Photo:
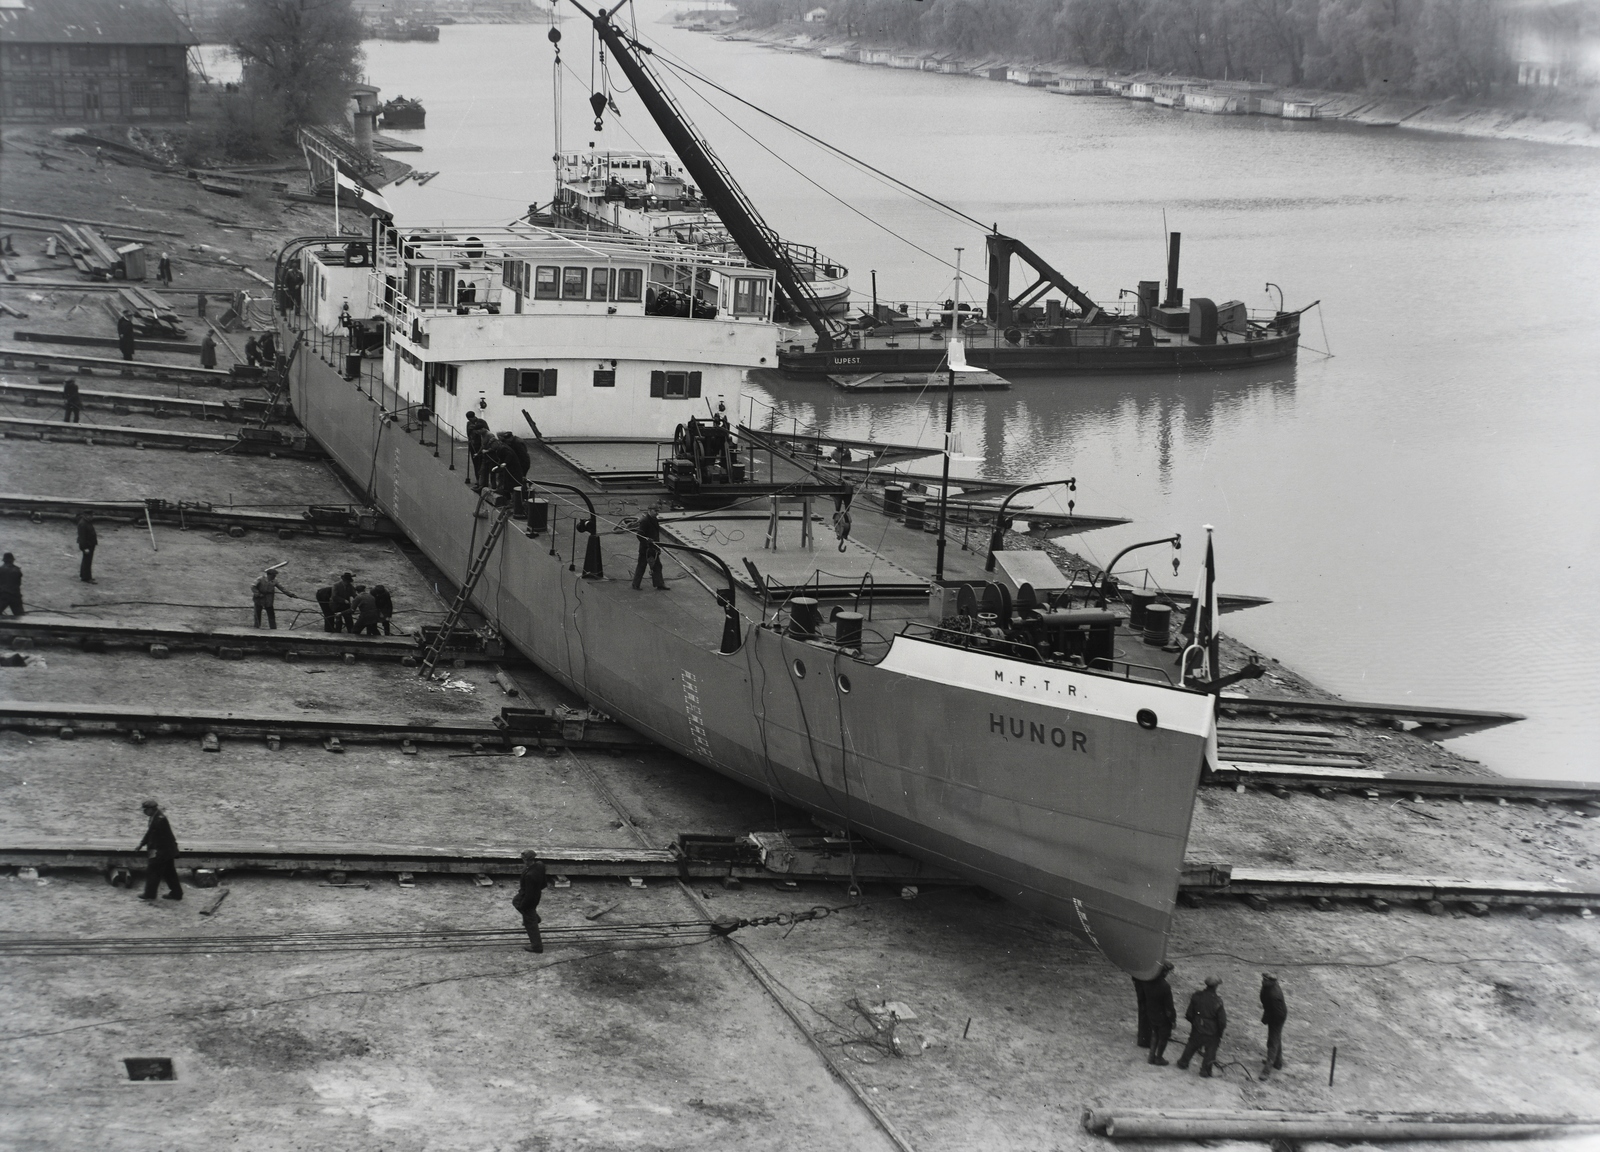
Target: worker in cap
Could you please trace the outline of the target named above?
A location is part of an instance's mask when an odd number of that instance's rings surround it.
[[[635,531],[638,541],[638,554],[632,584],[633,590],[639,590],[647,568],[651,576],[655,590],[669,590],[663,576],[659,543],[661,530],[658,517],[653,509],[645,511],[638,521]]]
[[[1172,989],[1166,976],[1175,968],[1171,961],[1164,961],[1155,977],[1145,982],[1146,1013],[1150,1029],[1150,1041],[1147,1062],[1152,1065],[1165,1066],[1170,1062],[1163,1056],[1176,1020],[1175,1003]]]
[[[546,866],[539,858],[536,851],[530,849],[522,852],[521,857],[524,863],[518,891],[512,900],[513,906],[520,914],[530,943],[524,949],[536,953],[543,953],[543,948],[539,925],[542,921],[537,910],[544,890],[548,883],[548,874]]]
[[[1187,1069],[1194,1055],[1199,1051],[1203,1059],[1200,1076],[1208,1078],[1213,1075],[1218,1049],[1227,1025],[1226,1011],[1217,989],[1221,983],[1220,977],[1206,977],[1204,988],[1192,994],[1186,1013],[1186,1018],[1190,1025],[1190,1034],[1184,1050],[1176,1065],[1181,1070]]]
[[[353,610],[353,604],[356,594],[352,573],[344,572],[332,587],[330,605],[336,620],[336,630],[353,634],[355,630]]]
[[[161,881],[165,881],[169,889],[164,898],[171,900],[182,900],[183,892],[177,873],[175,862],[179,851],[178,844],[167,817],[155,799],[146,799],[141,807],[149,822],[147,830],[138,847],[147,852],[148,862],[145,886],[141,898],[147,901],[154,900]]]
[[[1281,1070],[1283,1066],[1282,1047],[1282,1033],[1287,1014],[1285,998],[1277,977],[1263,971],[1260,993],[1260,1001],[1263,1009],[1261,1020],[1267,1027],[1266,1052],[1261,1074],[1263,1080],[1269,1076],[1271,1069]]]

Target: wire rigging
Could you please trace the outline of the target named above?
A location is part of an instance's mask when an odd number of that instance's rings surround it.
[[[640,46],[646,48],[666,66],[679,74],[709,86],[748,108],[766,117],[853,165],[887,181],[917,198],[988,233],[990,227],[972,216],[862,160],[725,88],[680,60],[674,60],[671,53],[659,46],[648,46],[639,41]]]

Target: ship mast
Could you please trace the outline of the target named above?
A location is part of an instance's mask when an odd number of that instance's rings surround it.
[[[956,256],[954,290],[952,302],[950,335],[946,342],[948,375],[946,399],[944,442],[937,537],[935,583],[942,583],[944,572],[949,483],[952,448],[953,422],[957,360],[965,361],[964,352],[960,339],[959,313],[961,278],[961,259],[964,248],[956,247]]]
[[[825,315],[810,283],[802,279],[784,247],[781,237],[767,224],[681,108],[663,88],[641,56],[653,50],[627,36],[610,21],[606,8],[592,14],[579,0],[571,1],[589,19],[605,46],[609,48],[664,136],[748,260],[775,273],[779,299],[808,323],[817,334],[819,352],[836,348],[846,329]]]

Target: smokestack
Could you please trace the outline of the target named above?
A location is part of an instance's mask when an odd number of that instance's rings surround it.
[[[1169,256],[1167,276],[1167,294],[1162,306],[1175,308],[1183,306],[1183,291],[1178,284],[1180,257],[1181,233],[1172,231],[1169,235]]]

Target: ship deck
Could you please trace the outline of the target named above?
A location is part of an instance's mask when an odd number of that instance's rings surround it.
[[[594,501],[600,519],[604,569],[608,580],[630,578],[637,560],[637,542],[628,525],[648,508],[659,511],[665,541],[701,550],[727,566],[747,618],[777,620],[790,598],[807,595],[821,601],[825,619],[836,606],[865,616],[863,650],[871,659],[884,655],[890,638],[909,622],[938,625],[929,597],[937,571],[937,494],[927,491],[924,527],[907,526],[905,515],[885,511],[883,486],[868,474],[875,456],[870,446],[852,469],[804,455],[772,438],[745,431],[741,441],[749,446],[750,480],[763,489],[846,479],[857,489],[850,503],[851,530],[842,542],[835,529],[836,502],[833,497],[756,494],[713,509],[676,506],[657,478],[657,461],[671,455],[671,445],[632,440],[537,441],[524,438],[532,457],[529,478],[540,497],[552,501],[553,548],[573,548],[570,522],[588,514],[580,499],[541,482],[578,486]],[[985,568],[998,495],[1015,485],[952,478],[942,584],[972,586],[981,599],[983,586],[1001,577]],[[714,591],[726,587],[727,577],[715,562],[668,548],[661,555],[666,582],[675,595],[641,605],[647,617],[715,637],[724,618]],[[1044,548],[1044,539],[1126,522],[1119,518],[1036,511],[1024,498],[1010,510],[1031,533],[1008,533],[1008,548]],[[1116,641],[1117,674],[1168,682],[1176,680],[1175,657],[1120,629]],[[1057,552],[1068,567],[1052,562],[1061,589],[1074,588],[1074,606],[1086,606],[1091,594],[1091,573]],[[896,480],[904,475],[892,467],[883,476]],[[638,595],[653,596],[647,580]]]

